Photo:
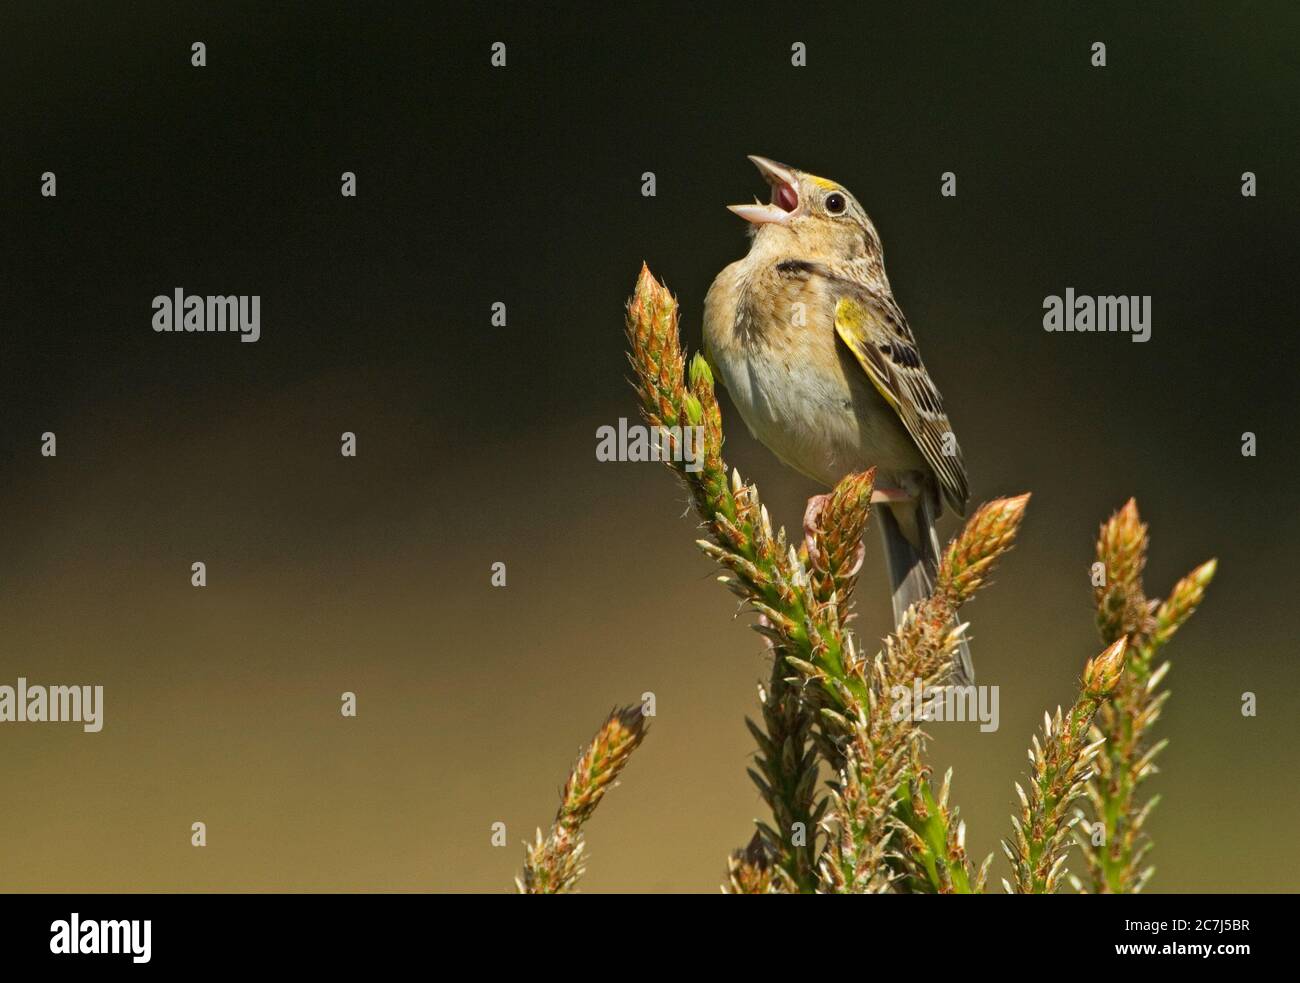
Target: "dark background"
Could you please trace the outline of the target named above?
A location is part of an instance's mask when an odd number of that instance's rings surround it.
[[[1151,594],[1211,555],[1222,565],[1205,607],[1176,639],[1155,836],[1156,890],[1287,890],[1297,870],[1296,713],[1294,464],[1300,16],[1292,3],[863,4],[621,11],[513,5],[6,4],[0,24],[0,682],[105,684],[105,731],[58,725],[0,727],[0,887],[16,890],[507,890],[533,826],[548,823],[568,764],[612,704],[657,694],[653,733],[591,827],[590,890],[715,890],[729,850],[745,842],[762,805],[743,773],[753,747],[742,723],[766,668],[760,645],[695,550],[684,495],[659,465],[596,463],[595,429],[636,414],[623,353],[622,305],[643,259],[680,294],[685,343],[697,348],[702,297],[715,273],[747,249],[741,222],[721,207],[765,192],[744,154],[760,153],[844,182],[871,212],[886,246],[889,273],[963,442],[975,502],[1030,489],[1035,495],[1019,546],[970,612],[980,682],[1001,686],[1001,730],[936,727],[935,764],[951,765],[977,857],[1006,835],[1026,745],[1044,710],[1071,699],[1082,662],[1097,650],[1087,577],[1097,523],[1132,494],[1152,526]],[[153,333],[150,300],[179,286],[198,294],[261,294],[262,339]],[[1043,332],[1042,300],[1065,292],[1152,295],[1153,340]],[[729,461],[758,481],[777,520],[796,526],[811,487],[751,440],[726,403]],[[857,627],[869,644],[890,626],[873,534]],[[358,692],[360,717],[339,718],[341,691]],[[359,457],[339,457],[341,431],[358,433]],[[208,823],[209,847],[188,846],[193,821]],[[359,197],[339,196],[342,171],[357,172]],[[489,565],[508,563],[508,587],[489,587]],[[939,196],[941,172],[957,173],[958,198]],[[208,563],[208,588],[188,584],[193,561]],[[44,430],[58,433],[58,458],[38,454]],[[792,42],[808,44],[808,68],[790,67]],[[191,42],[207,43],[207,68],[190,67]],[[1258,198],[1239,195],[1244,170],[1258,174]],[[495,821],[507,822],[509,848],[489,846]],[[45,170],[57,172],[58,198],[38,194]],[[1108,67],[1090,67],[1092,42],[1107,43]],[[488,65],[496,40],[508,43],[508,67]],[[508,304],[508,327],[490,326],[492,302]],[[1258,434],[1258,457],[1240,455],[1242,432]],[[642,172],[657,174],[658,197],[640,196]],[[1259,717],[1240,716],[1245,691],[1258,694]]]

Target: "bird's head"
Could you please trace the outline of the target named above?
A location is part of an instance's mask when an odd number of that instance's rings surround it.
[[[749,156],[771,188],[771,202],[726,206],[751,224],[756,247],[770,248],[778,252],[846,260],[881,254],[879,238],[870,219],[851,193],[837,183],[758,156]]]

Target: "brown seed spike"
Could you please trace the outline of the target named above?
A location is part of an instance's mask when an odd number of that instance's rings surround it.
[[[584,871],[584,849],[582,829],[607,791],[611,788],[646,733],[647,721],[639,704],[614,709],[593,739],[583,750],[566,781],[561,797],[561,804],[549,834],[543,839],[539,833],[537,841],[527,852],[523,872],[518,881],[521,892],[531,894],[565,893],[571,889]]]
[[[1083,681],[1085,692],[1098,700],[1112,693],[1124,668],[1128,644],[1127,637],[1118,640],[1093,659],[1089,661],[1084,670]]]
[[[980,507],[970,519],[961,533],[949,546],[940,565],[936,593],[942,592],[954,608],[965,602],[981,587],[996,561],[1012,546],[1031,496],[1027,493],[1019,496],[995,500]]]

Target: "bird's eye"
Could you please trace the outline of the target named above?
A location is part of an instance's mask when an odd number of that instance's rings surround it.
[[[828,195],[825,200],[825,208],[831,214],[836,215],[841,214],[845,211],[847,204],[845,197],[841,194],[836,192]]]

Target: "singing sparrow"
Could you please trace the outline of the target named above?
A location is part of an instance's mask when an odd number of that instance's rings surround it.
[[[752,241],[748,255],[726,267],[713,282],[705,301],[704,352],[752,434],[789,466],[828,488],[848,473],[875,466],[877,513],[890,578],[895,619],[931,592],[941,549],[934,526],[944,504],[963,515],[969,492],[962,457],[939,394],[920,357],[915,338],[890,289],[877,230],[855,198],[839,184],[760,157],[750,157],[772,189],[770,202],[727,206],[751,224]],[[963,640],[958,665],[959,682],[974,681],[969,649]],[[804,529],[811,531],[826,497],[820,494],[809,502]]]

